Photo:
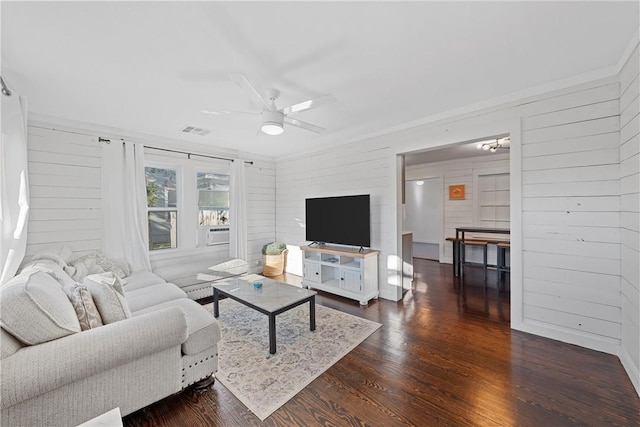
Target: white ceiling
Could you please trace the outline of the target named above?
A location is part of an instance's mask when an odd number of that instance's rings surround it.
[[[133,133],[152,135],[276,157],[343,144],[440,113],[586,73],[594,73],[615,66],[639,27],[639,2],[169,2],[2,2],[2,74],[14,90],[27,97],[31,117],[53,117],[121,129]],[[328,128],[319,135],[289,126],[280,137],[258,136],[259,116],[212,116],[199,113],[203,109],[250,109],[247,95],[225,76],[230,73],[244,73],[261,91],[273,86],[283,92],[277,104],[281,107],[331,92],[339,102],[298,114],[299,119]],[[185,135],[179,131],[187,124],[212,130],[206,137]]]

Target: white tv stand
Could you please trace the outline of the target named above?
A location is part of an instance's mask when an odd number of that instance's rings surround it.
[[[304,260],[303,286],[331,293],[359,301],[360,305],[367,305],[370,299],[377,299],[379,294],[378,285],[378,250],[363,250],[323,245],[312,247],[308,246],[302,247]]]

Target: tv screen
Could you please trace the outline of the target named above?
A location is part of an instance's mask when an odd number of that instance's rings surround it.
[[[339,244],[366,247],[370,247],[370,195],[355,195],[350,196],[315,198],[306,199],[305,219],[306,223],[306,240],[314,242]]]

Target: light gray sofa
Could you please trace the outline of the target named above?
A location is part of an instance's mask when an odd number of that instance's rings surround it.
[[[247,273],[248,269],[248,264],[245,260],[234,258],[216,258],[207,253],[177,257],[173,257],[168,260],[158,260],[152,261],[152,271],[167,281],[173,283],[182,289],[190,299],[198,300],[212,296],[211,280],[218,280]],[[205,272],[208,280],[203,280],[197,276]]]
[[[69,269],[60,260],[42,259],[30,263],[13,279],[2,287],[0,298],[1,426],[24,425],[70,426],[79,424],[118,406],[123,416],[186,388],[195,383],[207,381],[217,370],[217,344],[220,338],[218,322],[208,310],[188,297],[184,291],[151,272],[132,273],[122,280],[124,297],[117,308],[129,317],[81,331],[80,323],[87,320],[92,310],[81,313],[71,302],[68,289],[82,289],[69,274]],[[96,306],[101,308],[91,287]]]

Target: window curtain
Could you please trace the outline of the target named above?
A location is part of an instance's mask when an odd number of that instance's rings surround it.
[[[236,258],[247,260],[247,229],[246,196],[245,162],[237,158],[232,164],[231,168],[230,183],[230,230],[229,257]]]
[[[27,156],[27,117],[26,98],[18,96],[15,92],[10,96],[0,95],[2,111],[1,115],[2,127],[0,143],[0,264],[1,271],[0,286],[14,277],[25,255],[27,242],[27,231],[29,208],[28,163]]]
[[[103,146],[104,151],[102,168],[103,192],[103,210],[104,226],[103,247],[106,256],[113,259],[127,260],[133,271],[150,271],[151,267],[148,253],[148,226],[146,196],[146,185],[144,163],[144,145],[128,142],[114,141]]]

